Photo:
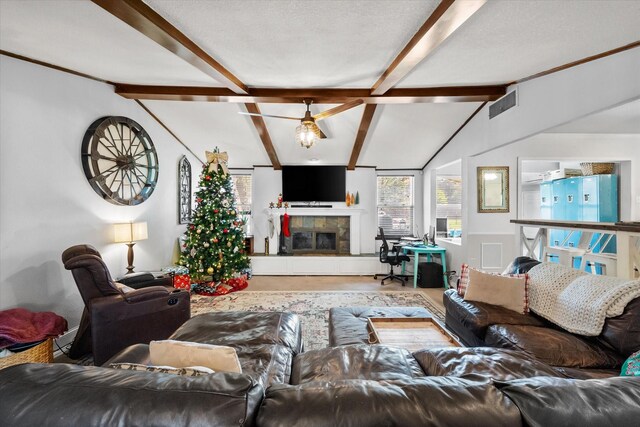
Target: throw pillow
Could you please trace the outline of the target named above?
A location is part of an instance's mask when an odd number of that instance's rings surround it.
[[[464,300],[482,302],[503,307],[524,314],[528,313],[527,288],[527,279],[525,274],[524,277],[517,277],[503,276],[495,274],[486,273],[473,269],[469,269],[467,288],[464,296]]]
[[[231,347],[173,340],[164,340],[160,341],[151,341],[149,346],[150,360],[153,365],[166,365],[178,367],[203,366],[218,371],[242,373],[242,369],[235,349]]]
[[[637,351],[630,356],[624,363],[621,370],[621,376],[640,376],[640,351]]]
[[[214,370],[204,367],[196,366],[180,368],[176,368],[171,366],[154,366],[131,363],[113,363],[108,366],[114,369],[128,370],[152,372],[162,373],[166,373],[184,376],[198,377],[199,376],[209,375],[215,372]]]
[[[457,291],[459,295],[464,297],[468,283],[469,265],[467,264],[462,264],[459,279],[457,285]]]

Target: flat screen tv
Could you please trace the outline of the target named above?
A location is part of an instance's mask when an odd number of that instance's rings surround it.
[[[337,202],[345,200],[346,188],[345,180],[346,178],[346,166],[283,166],[282,175],[283,200],[289,202]]]

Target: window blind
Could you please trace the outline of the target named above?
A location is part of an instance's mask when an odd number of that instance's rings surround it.
[[[382,227],[385,235],[391,236],[412,235],[414,231],[414,176],[377,176],[377,203],[378,227]]]

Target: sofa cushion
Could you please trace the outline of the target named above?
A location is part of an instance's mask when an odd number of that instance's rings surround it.
[[[257,424],[263,427],[290,426],[302,427],[333,426],[388,426],[419,427],[439,425],[460,426],[505,426],[516,427],[522,425],[520,414],[514,404],[489,382],[476,382],[454,377],[423,377],[409,380],[379,381],[357,380],[346,380],[331,382],[308,382],[298,385],[276,385],[268,389],[258,414]]]
[[[280,312],[266,312],[229,311],[202,314],[191,318],[180,327],[169,339],[219,345],[236,346],[233,344],[247,345],[277,344],[287,347],[295,354],[301,352],[303,347],[301,326],[299,318],[296,314]]]
[[[640,298],[636,298],[627,304],[623,313],[619,316],[606,319],[600,336],[601,340],[605,342],[619,352],[623,357],[627,357],[636,351],[640,350]]]
[[[494,274],[484,273],[478,270],[470,269],[468,274],[469,278],[466,291],[463,297],[465,301],[483,302],[505,308],[523,314],[528,313],[527,290],[527,275],[503,276]]]
[[[584,380],[589,379],[602,379],[614,377],[619,376],[620,370],[618,369],[594,369],[580,368],[558,367],[553,367],[561,376],[574,379],[580,379]]]
[[[484,338],[487,327],[493,324],[501,324],[524,325],[542,326],[548,323],[536,316],[530,315],[524,315],[505,308],[485,303],[466,301],[453,290],[446,290],[443,296],[443,302],[446,310],[447,316],[452,316],[466,328],[479,338]]]
[[[216,371],[243,373],[236,352],[233,347],[173,340],[150,341],[149,348],[151,361],[153,365],[158,365],[178,367],[203,366]]]
[[[48,425],[54,427],[113,425],[131,426],[224,425],[254,425],[256,412],[264,394],[264,388],[247,375],[232,373],[216,373],[199,377],[189,377],[165,374],[63,364],[23,364],[0,370],[0,413],[3,427]]]
[[[497,324],[489,327],[485,336],[485,341],[489,346],[523,351],[552,366],[586,368],[615,368],[620,366],[624,360],[614,352],[602,346],[598,345],[595,339],[583,338],[564,331],[545,327]]]
[[[588,426],[637,426],[640,418],[640,379],[616,377],[608,379],[578,380],[547,377],[522,379],[496,384],[504,394],[518,406],[526,425],[543,427],[555,425],[583,427]]]
[[[562,376],[562,374],[545,364],[522,352],[509,350],[483,347],[471,348],[451,348],[420,350],[412,354],[428,376],[451,376],[460,377],[472,380],[481,380],[490,378],[498,380],[507,380],[540,376]]]
[[[347,308],[331,308],[329,314],[329,346],[335,346],[365,343],[369,343],[369,337],[367,327],[367,317],[403,317],[430,318],[431,314],[423,307],[349,307]]]
[[[332,381],[348,379],[383,380],[402,379],[407,379],[424,376],[424,373],[409,351],[399,348],[376,345],[359,344],[308,351],[298,355],[294,358],[291,378],[291,384],[299,384],[312,381]]]

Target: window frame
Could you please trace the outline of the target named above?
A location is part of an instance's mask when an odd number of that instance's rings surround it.
[[[411,204],[407,206],[395,206],[401,208],[411,207],[411,223],[408,232],[387,233],[385,226],[385,238],[398,238],[404,236],[413,236],[417,226],[416,221],[416,198],[417,184],[416,186],[417,176],[413,173],[408,173],[405,171],[388,171],[386,172],[376,174],[376,238],[380,239],[381,237],[379,233],[380,226],[380,217],[379,213],[382,206],[393,208],[393,205],[383,205],[379,204],[380,188],[379,179],[387,177],[408,178],[411,180]]]
[[[249,208],[248,210],[241,210],[241,206],[246,206],[246,204],[240,202],[240,197],[237,197],[236,198],[236,205],[238,216],[240,217],[245,215],[250,217],[252,215],[253,197],[253,173],[246,171],[235,171],[231,170],[230,173],[232,180],[232,185],[234,189],[234,198],[236,195],[240,196],[236,186],[236,177],[241,177],[248,176],[250,180],[250,199],[248,204]]]

